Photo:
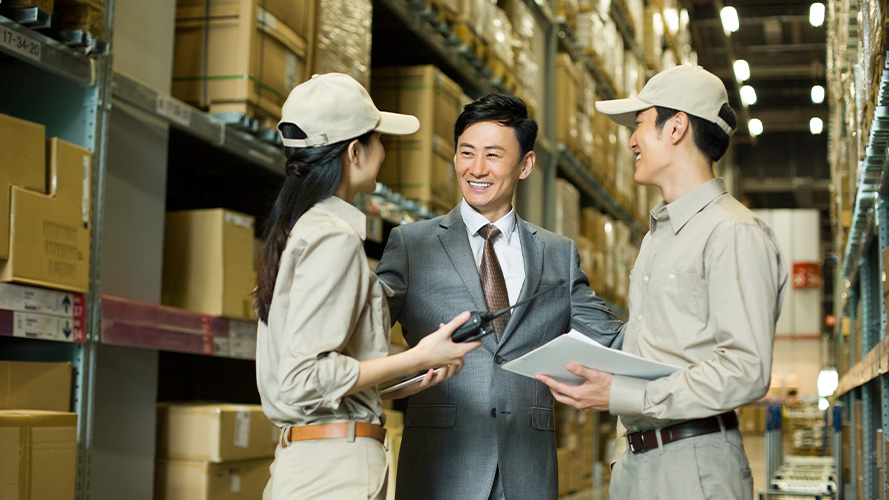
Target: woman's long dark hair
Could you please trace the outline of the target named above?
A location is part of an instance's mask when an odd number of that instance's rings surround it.
[[[332,196],[342,181],[343,168],[342,157],[352,139],[328,145],[308,148],[285,148],[286,161],[285,170],[286,178],[266,221],[264,229],[264,243],[258,266],[257,286],[254,295],[254,306],[262,322],[268,323],[268,316],[282,254],[293,226],[302,215],[318,202]],[[297,126],[289,123],[281,124],[282,133],[288,138],[301,139],[306,138],[306,134]],[[364,146],[370,143],[372,131],[357,138]]]

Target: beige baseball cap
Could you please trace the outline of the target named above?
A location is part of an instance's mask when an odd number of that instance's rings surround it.
[[[699,66],[682,65],[667,69],[657,74],[650,79],[636,97],[596,102],[595,106],[598,111],[608,115],[615,122],[621,125],[635,127],[635,119],[637,112],[656,106],[671,108],[690,114],[714,123],[730,136],[735,132],[718,114],[723,105],[728,103],[727,91],[721,79]]]
[[[406,135],[414,133],[420,128],[419,120],[411,115],[379,111],[366,90],[360,83],[348,75],[339,73],[315,74],[309,80],[297,86],[293,89],[282,107],[282,118],[278,124],[279,133],[284,146],[302,148],[320,146],[356,138],[370,131],[391,135]],[[304,131],[308,136],[304,139],[285,138],[281,131],[281,123],[292,123]]]

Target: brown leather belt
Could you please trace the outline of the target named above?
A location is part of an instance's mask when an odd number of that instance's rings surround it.
[[[349,437],[350,422],[343,422],[339,423],[323,424],[297,426],[289,427],[288,434],[282,432],[282,437],[281,442],[283,449],[291,442],[300,441],[339,438],[345,438]],[[354,437],[367,437],[375,439],[385,444],[386,430],[383,426],[362,422],[355,422],[355,430]]]
[[[735,411],[731,411],[718,415],[679,423],[658,429],[629,433],[627,436],[632,453],[637,454],[659,447],[657,433],[660,433],[661,441],[664,445],[689,438],[714,433],[721,431],[720,418],[726,430],[738,428],[739,422]]]

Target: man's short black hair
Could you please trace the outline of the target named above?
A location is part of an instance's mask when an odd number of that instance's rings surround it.
[[[702,153],[712,162],[718,161],[724,154],[728,148],[730,136],[716,124],[697,116],[686,113],[689,117],[695,144]],[[667,120],[678,114],[679,110],[663,107],[655,106],[658,115],[655,124],[658,131],[662,129]],[[732,129],[736,129],[736,114],[728,104],[723,104],[718,116],[724,120]]]
[[[454,127],[454,137],[455,151],[460,136],[469,126],[481,122],[495,122],[508,127],[512,127],[520,147],[520,158],[524,158],[526,153],[533,150],[538,131],[538,126],[535,120],[529,116],[527,108],[522,99],[511,95],[499,94],[489,94],[466,105],[456,121]]]

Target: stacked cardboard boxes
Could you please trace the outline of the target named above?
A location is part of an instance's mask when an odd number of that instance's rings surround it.
[[[69,412],[71,388],[71,363],[53,363],[0,361],[0,462],[4,463],[0,475],[0,498],[40,500],[73,499],[75,494],[77,415]]]
[[[454,169],[453,125],[462,110],[465,98],[460,87],[437,68],[431,65],[419,66],[374,68],[371,93],[378,108],[416,115],[422,125],[417,133],[405,137],[383,136],[387,156],[377,177],[378,181],[429,208],[441,211],[449,211],[461,198]]]
[[[314,2],[309,0],[295,2],[247,0],[180,0],[177,5],[172,94],[179,99],[212,112],[237,112],[258,118],[264,128],[273,127],[280,117],[281,106],[292,88],[306,79],[313,33]]]
[[[260,406],[202,403],[159,403],[158,408],[156,498],[160,500],[231,500],[260,498],[270,476],[269,468],[279,437],[278,429],[265,417]]]
[[[0,280],[31,284],[78,292],[87,292],[88,286],[90,243],[89,238],[90,216],[90,190],[92,155],[89,151],[56,138],[44,139],[44,126],[0,114],[0,186],[7,186],[0,190],[0,252]]]

